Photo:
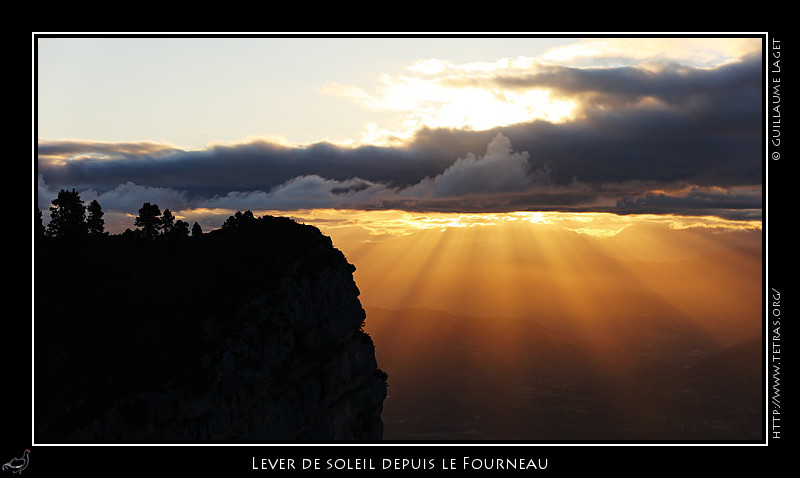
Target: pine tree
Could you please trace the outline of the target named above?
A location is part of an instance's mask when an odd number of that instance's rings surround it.
[[[100,205],[97,200],[93,200],[87,208],[88,212],[87,225],[89,235],[96,236],[100,236],[104,235],[104,225],[103,212]]]
[[[155,239],[159,234],[161,227],[161,212],[158,205],[145,202],[139,210],[139,216],[135,218],[134,225],[140,228],[139,232],[144,238],[151,239]]]
[[[50,213],[51,219],[48,225],[48,234],[53,237],[72,238],[77,238],[86,236],[88,229],[85,218],[86,207],[84,206],[79,194],[75,190],[69,191],[62,189],[59,193],[57,198],[51,201]]]
[[[174,217],[169,209],[165,209],[162,215],[161,224],[161,235],[169,236],[173,230],[175,218]]]
[[[173,228],[170,233],[172,237],[177,238],[184,238],[189,236],[189,226],[187,222],[178,219],[175,223]]]
[[[200,236],[203,234],[202,228],[201,227],[196,221],[192,227],[191,232],[191,233],[193,237]]]

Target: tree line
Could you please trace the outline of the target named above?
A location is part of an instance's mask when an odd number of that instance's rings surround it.
[[[96,199],[87,205],[82,201],[78,192],[74,188],[70,191],[61,189],[56,198],[51,201],[50,214],[50,221],[45,228],[42,219],[42,211],[37,208],[38,223],[37,232],[41,237],[66,238],[101,237],[110,235],[105,230],[104,214],[100,205]],[[138,215],[134,220],[135,230],[127,229],[122,236],[133,236],[148,239],[169,238],[179,238],[203,235],[203,230],[197,222],[190,228],[188,223],[175,218],[170,210],[166,209],[162,212],[157,204],[145,202],[139,210]]]

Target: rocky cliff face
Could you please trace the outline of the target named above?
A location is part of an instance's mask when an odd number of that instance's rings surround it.
[[[386,394],[386,375],[378,368],[372,339],[361,329],[365,316],[352,275],[354,268],[320,231],[282,218],[264,218],[178,243],[133,241],[119,237],[88,245],[45,243],[37,251],[35,313],[34,428],[38,443],[157,442],[369,441],[382,439],[381,411]],[[61,270],[75,277],[99,279],[94,286],[67,284],[48,294],[44,281],[51,283]]]

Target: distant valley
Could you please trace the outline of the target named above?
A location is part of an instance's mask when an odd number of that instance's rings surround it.
[[[673,322],[659,332],[657,323],[652,323],[654,335],[635,342],[635,328],[619,331],[632,342],[626,349],[597,344],[539,325],[534,320],[461,317],[429,309],[393,310],[367,307],[366,331],[374,338],[378,365],[389,373],[389,394],[383,406],[384,439],[390,441],[462,441],[466,440],[546,442],[599,441],[745,441],[762,439],[762,352],[760,336],[735,345],[716,347],[694,328]],[[642,353],[641,344],[652,339],[653,354]]]

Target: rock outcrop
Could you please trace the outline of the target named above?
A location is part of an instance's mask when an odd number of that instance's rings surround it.
[[[383,427],[380,415],[386,394],[386,374],[378,368],[372,339],[363,330],[365,315],[353,277],[354,268],[318,229],[282,218],[245,219],[209,234],[173,241],[148,241],[117,235],[94,241],[71,243],[47,239],[36,245],[34,312],[34,430],[37,443],[101,443],[353,441],[381,440]]]

